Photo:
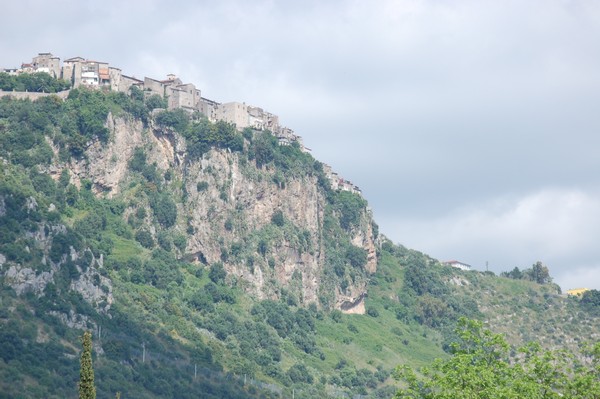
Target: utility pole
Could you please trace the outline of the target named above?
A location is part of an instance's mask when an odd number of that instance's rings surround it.
[[[142,345],[143,349],[143,353],[142,362],[145,363],[145,342],[143,342]]]
[[[489,271],[488,266],[488,261],[486,261],[486,272]]]
[[[194,367],[194,380],[196,380],[197,374],[197,365],[195,362]]]

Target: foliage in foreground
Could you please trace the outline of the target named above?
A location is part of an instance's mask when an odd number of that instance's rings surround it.
[[[94,372],[92,364],[92,337],[90,332],[86,331],[82,337],[82,346],[83,348],[80,360],[80,379],[78,388],[79,392],[79,399],[96,399],[96,391],[94,383]]]
[[[431,367],[422,368],[418,373],[406,366],[398,368],[398,378],[405,382],[405,387],[398,391],[395,398],[427,399],[468,398],[600,398],[600,342],[579,356],[559,350],[554,351],[544,350],[536,343],[531,343],[515,350],[509,345],[501,334],[495,334],[484,328],[482,322],[461,318],[457,331],[460,341],[454,344],[452,357],[444,360],[436,360]]]

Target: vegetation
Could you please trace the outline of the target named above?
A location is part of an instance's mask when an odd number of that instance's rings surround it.
[[[82,337],[82,351],[80,361],[80,377],[78,386],[79,396],[80,399],[96,399],[96,390],[94,382],[94,372],[92,364],[92,339],[90,331],[86,331]]]
[[[16,75],[11,75],[0,71],[0,90],[7,91],[36,92],[55,93],[69,89],[71,85],[68,81],[56,79],[47,73],[43,72],[35,73],[24,73]]]
[[[500,334],[495,334],[484,328],[482,322],[461,318],[457,330],[459,341],[452,344],[452,355],[449,359],[437,360],[429,367],[420,368],[418,375],[411,367],[404,366],[399,369],[399,378],[407,385],[396,394],[396,398],[428,399],[461,397],[466,398],[596,398],[600,389],[600,344],[596,344],[579,358],[564,350],[545,350],[537,343],[533,342],[519,348],[512,348]]]
[[[521,271],[517,266],[509,272],[502,272],[500,276],[516,279],[524,279],[537,282],[539,284],[548,284],[552,282],[552,278],[550,276],[548,268],[541,263],[543,262],[537,261],[531,268],[527,269]]]
[[[0,272],[0,397],[76,397],[80,367],[77,360],[80,330],[93,330],[95,344],[103,349],[94,354],[94,378],[99,397],[114,397],[118,391],[126,398],[152,397],[267,398],[293,395],[297,398],[363,396],[374,398],[392,397],[396,391],[389,377],[395,365],[426,366],[438,358],[445,361],[454,357],[455,327],[461,316],[488,321],[490,326],[503,333],[512,345],[536,339],[544,348],[560,346],[575,352],[581,339],[597,331],[597,292],[586,293],[581,299],[560,297],[542,264],[526,279],[506,278],[448,268],[424,254],[393,244],[381,236],[376,274],[367,274],[368,253],[351,240],[357,232],[372,227],[364,199],[353,193],[332,190],[320,164],[294,144],[281,146],[271,133],[246,130],[241,134],[228,123],[212,124],[205,119],[179,111],[153,111],[165,107],[164,98],[149,96],[134,88],[129,94],[74,89],[64,102],[52,96],[34,102],[0,98],[0,254],[6,258]],[[128,163],[129,170],[118,194],[108,198],[94,194],[99,187],[65,169],[51,176],[56,166],[85,160],[89,143],[111,141],[106,121],[110,114],[147,122],[153,117],[158,125],[181,133],[188,145],[187,161],[211,158],[213,148],[232,150],[242,173],[282,191],[294,184],[316,184],[323,202],[322,228],[316,232],[296,223],[284,206],[269,211],[266,224],[255,229],[229,194],[234,191],[230,179],[223,182],[209,164],[199,181],[186,166],[164,172],[152,161],[155,153],[148,143],[135,149]],[[199,237],[186,236],[196,232],[184,209],[212,201],[228,201],[222,215],[207,206],[206,220],[222,228],[222,236],[211,238],[222,258],[208,261],[202,252],[186,253]],[[290,256],[319,255],[326,265],[318,277],[296,269],[286,285],[280,285],[271,277]],[[368,282],[368,295],[364,298],[366,315],[345,314],[334,308],[335,291],[353,296],[352,287]],[[36,278],[36,286],[18,293],[6,272],[11,267]],[[249,294],[253,289],[236,273],[226,273],[232,268],[264,280],[265,300]],[[320,284],[317,301],[307,301],[302,292],[302,278],[317,278]],[[86,296],[73,287],[92,284],[94,297]]]
[[[582,308],[592,314],[600,315],[600,290],[590,290],[583,293],[581,297],[580,304]]]

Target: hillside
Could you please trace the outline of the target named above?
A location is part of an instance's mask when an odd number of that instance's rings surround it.
[[[0,98],[0,336],[0,397],[76,397],[81,331],[93,330],[96,378],[99,397],[143,398],[148,397],[277,397],[294,392],[295,397],[389,397],[395,392],[390,374],[397,364],[422,365],[444,356],[459,316],[481,319],[516,343],[534,338],[549,346],[577,347],[579,342],[598,339],[599,319],[580,307],[577,300],[559,295],[556,286],[451,269],[421,253],[393,244],[378,232],[364,199],[358,193],[335,188],[322,166],[296,142],[282,144],[267,130],[237,129],[226,121],[211,122],[201,114],[167,109],[164,99],[134,90],[129,93],[74,88],[65,100],[50,95],[34,101]]]

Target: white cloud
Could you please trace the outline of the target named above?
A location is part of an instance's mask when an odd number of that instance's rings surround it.
[[[600,287],[600,279],[590,281],[584,278],[598,275],[600,261],[598,257],[597,238],[600,234],[600,197],[597,192],[586,192],[575,189],[548,189],[518,197],[504,197],[491,201],[471,205],[454,211],[442,217],[426,220],[402,220],[382,224],[383,230],[390,232],[404,244],[419,249],[443,260],[456,258],[471,264],[481,270],[489,260],[490,269],[497,272],[510,270],[514,267],[527,268],[539,259],[546,264],[559,283],[566,284]],[[576,265],[588,265],[577,269]]]
[[[554,281],[558,283],[564,290],[578,288],[587,288],[600,290],[600,261],[595,262],[597,263],[581,266],[572,266],[559,271],[559,272],[555,277]]]
[[[424,1],[415,0],[278,2],[274,1],[106,1],[100,6],[90,1],[60,0],[56,2],[26,0],[4,4],[0,36],[11,39],[0,41],[3,67],[13,67],[28,61],[37,51],[51,51],[63,58],[79,56],[101,59],[122,68],[125,74],[160,78],[167,73],[176,73],[185,81],[195,82],[205,96],[218,101],[245,101],[278,114],[282,122],[297,131],[319,159],[328,163],[361,187],[372,206],[383,233],[404,244],[442,258],[455,257],[482,267],[487,259],[494,268],[527,267],[537,260],[545,261],[557,277],[572,264],[582,270],[597,270],[600,253],[591,242],[600,232],[593,222],[600,219],[596,191],[589,189],[600,187],[599,135],[600,71],[600,3],[592,0]],[[23,21],[41,29],[21,29]]]

